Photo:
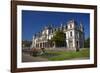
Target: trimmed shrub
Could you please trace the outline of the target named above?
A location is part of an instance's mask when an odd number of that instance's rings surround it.
[[[36,57],[37,55],[38,57],[39,51],[39,49],[34,48],[34,50],[33,48],[31,52],[32,56]]]

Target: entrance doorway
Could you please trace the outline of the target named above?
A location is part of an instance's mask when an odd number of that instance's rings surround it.
[[[69,48],[73,48],[73,41],[71,39],[69,42]]]

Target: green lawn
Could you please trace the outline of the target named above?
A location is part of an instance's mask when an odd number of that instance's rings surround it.
[[[83,58],[89,58],[89,49],[85,49],[81,50],[79,52],[73,51],[48,51],[50,50],[46,51],[46,53],[42,55],[41,56],[41,57],[46,58],[50,61],[56,61],[60,60],[58,61],[63,60],[76,59],[83,59],[81,58],[85,59]]]

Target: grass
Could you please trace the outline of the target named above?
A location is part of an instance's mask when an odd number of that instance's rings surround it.
[[[63,60],[76,59],[74,58],[79,59],[83,59],[81,58],[85,59],[83,58],[89,58],[89,49],[84,49],[82,50],[78,51],[80,52],[72,51],[49,51],[48,49],[48,52],[47,50],[45,54],[41,55],[41,57],[46,58],[50,61],[57,61],[60,60],[58,61]]]

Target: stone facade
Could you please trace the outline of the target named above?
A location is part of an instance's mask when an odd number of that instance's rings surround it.
[[[59,30],[63,31],[66,35],[66,46],[62,46],[64,47],[72,49],[79,48],[85,47],[84,46],[84,29],[82,23],[78,24],[77,23],[75,20],[71,20],[69,21],[64,25],[60,24],[62,25],[59,27],[57,27],[55,28],[50,25],[44,28],[45,29],[40,32],[34,35],[33,38],[31,47],[40,48],[53,48],[58,46],[55,46],[53,42],[49,42],[54,35],[54,32]]]

